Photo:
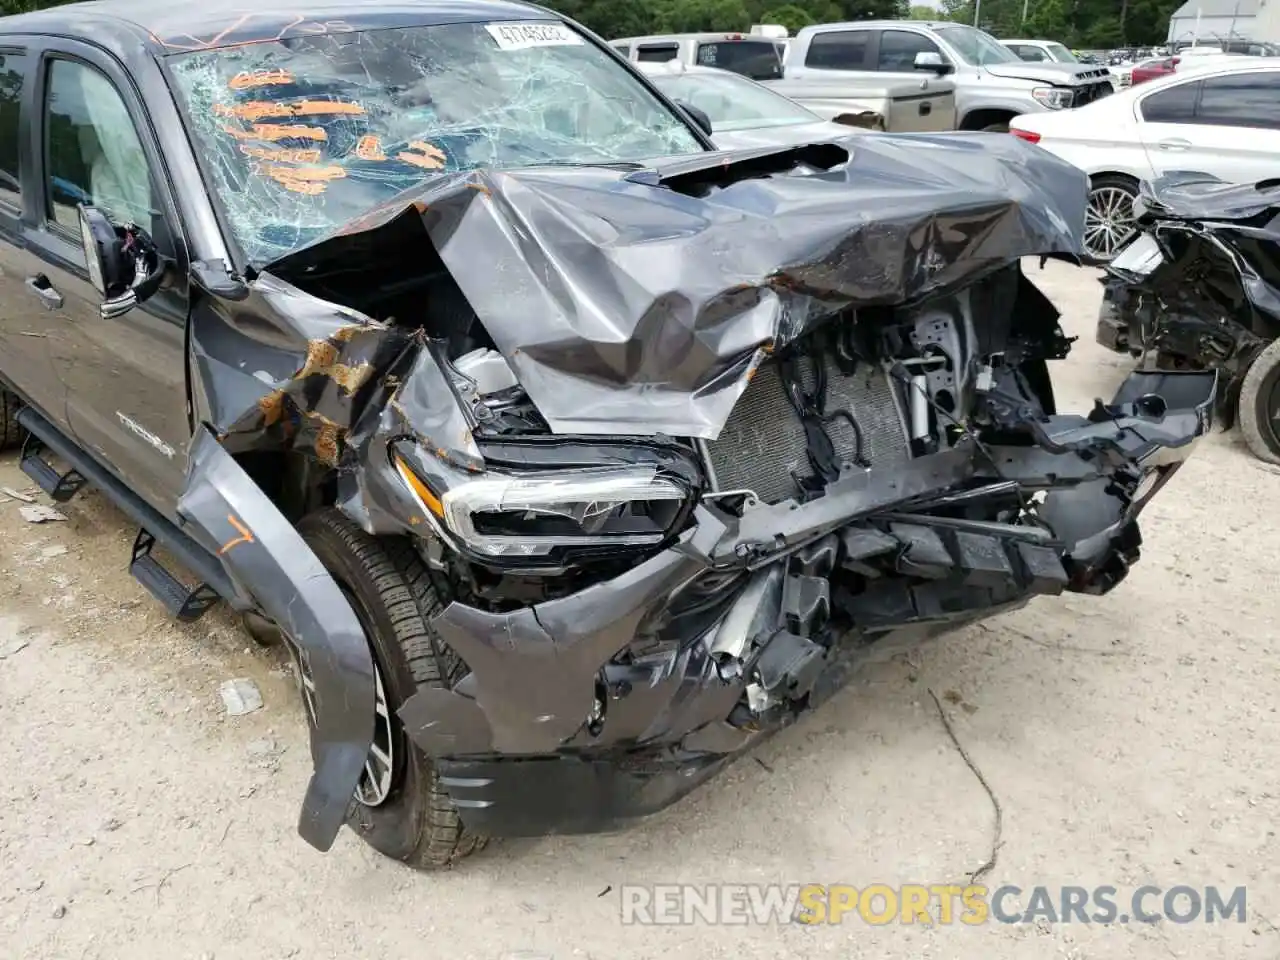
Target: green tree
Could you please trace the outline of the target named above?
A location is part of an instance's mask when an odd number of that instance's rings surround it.
[[[4,16],[37,10],[72,1],[70,0],[0,0],[0,16]]]
[[[607,39],[661,32],[716,31],[746,30],[753,23],[781,23],[793,32],[810,23],[885,18],[943,19],[972,24],[974,16],[974,0],[942,0],[942,10],[910,5],[910,0],[544,0],[550,7],[578,21]],[[998,37],[1027,36],[1061,41],[1071,47],[1111,47],[1123,44],[1160,44],[1166,40],[1170,16],[1182,0],[1026,0],[1027,17],[1023,18],[1024,0],[981,0],[981,25]],[[0,16],[57,5],[69,0],[0,0]]]
[[[792,35],[804,27],[817,22],[811,14],[801,6],[793,3],[783,5],[769,9],[762,14],[760,22],[765,23],[783,25]]]

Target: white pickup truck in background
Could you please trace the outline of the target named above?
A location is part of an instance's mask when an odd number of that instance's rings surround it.
[[[789,40],[757,34],[702,33],[622,38],[610,41],[610,45],[631,61],[639,63],[659,63],[675,60],[690,66],[715,67],[742,74],[795,101],[827,121],[845,117],[845,123],[871,112],[881,117],[883,129],[892,132],[937,132],[956,128],[956,102],[953,82],[930,71],[922,71],[911,77],[866,76],[846,75],[793,77],[783,63],[790,58]]]
[[[887,20],[821,24],[802,28],[790,42],[784,69],[784,81],[805,84],[842,82],[888,84],[927,77],[927,84],[946,83],[953,85],[957,115],[954,128],[969,130],[1006,130],[1013,116],[1083,105],[1115,91],[1105,67],[1075,63],[1026,63],[987,33],[960,23],[905,20]]]

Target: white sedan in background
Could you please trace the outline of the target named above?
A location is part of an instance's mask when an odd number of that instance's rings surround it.
[[[1019,116],[1010,122],[1010,133],[1041,146],[1089,174],[1091,189],[1086,224],[1086,252],[1098,262],[1110,261],[1134,234],[1132,203],[1140,181],[1176,171],[1206,173],[1229,182],[1244,183],[1280,177],[1280,58],[1221,58],[1193,66],[1180,64],[1176,73],[1135,86],[1079,108]]]
[[[785,146],[842,139],[864,131],[859,128],[825,120],[802,105],[742,75],[718,68],[685,65],[677,60],[660,63],[635,63],[667,97],[701,110],[711,122],[713,143],[722,149]]]

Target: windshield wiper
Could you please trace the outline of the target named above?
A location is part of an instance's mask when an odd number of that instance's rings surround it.
[[[594,167],[624,170],[637,170],[644,169],[647,165],[634,161],[584,161],[548,160],[535,163],[529,166],[551,166],[585,168]]]

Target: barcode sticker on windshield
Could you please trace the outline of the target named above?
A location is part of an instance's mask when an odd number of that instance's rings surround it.
[[[487,24],[485,28],[502,50],[516,50],[537,47],[572,45],[580,45],[584,42],[582,37],[563,24],[529,22],[531,23],[511,23]]]

